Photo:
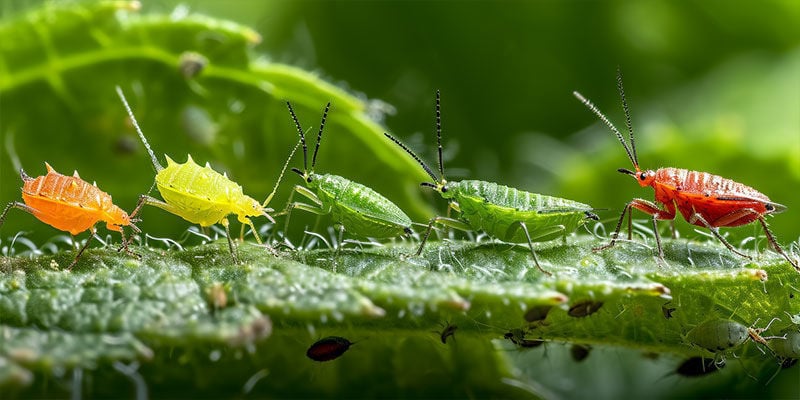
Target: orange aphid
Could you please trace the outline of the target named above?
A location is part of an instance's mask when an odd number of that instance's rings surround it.
[[[20,170],[20,176],[23,181],[22,196],[24,202],[10,202],[0,215],[0,225],[1,227],[10,208],[18,208],[31,214],[41,221],[57,229],[68,232],[74,236],[89,229],[93,236],[96,232],[95,225],[101,221],[106,222],[107,229],[120,232],[122,236],[123,246],[127,252],[127,244],[121,227],[129,226],[136,232],[141,232],[132,222],[127,213],[113,204],[111,196],[94,185],[82,180],[76,171],[72,176],[65,176],[56,171],[46,162],[47,174],[34,178],[27,175],[24,171]],[[74,266],[81,254],[88,246],[90,239],[78,252],[70,267]]]

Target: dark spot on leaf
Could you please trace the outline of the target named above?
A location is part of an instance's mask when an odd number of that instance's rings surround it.
[[[553,306],[547,305],[541,305],[537,306],[532,306],[526,311],[524,315],[524,319],[528,322],[535,322],[545,320],[548,314],[552,307]]]
[[[307,357],[315,361],[321,362],[333,360],[343,355],[353,343],[346,338],[335,336],[329,336],[316,342],[310,346],[306,353]]]
[[[587,345],[573,344],[570,350],[570,354],[574,361],[579,362],[583,361],[590,355],[591,347]]]
[[[682,363],[676,370],[677,374],[688,377],[699,377],[716,371],[724,367],[725,365],[724,361],[715,362],[714,359],[701,357],[692,357]]]
[[[588,316],[598,311],[602,306],[604,302],[597,302],[590,300],[580,302],[573,305],[568,311],[568,315],[574,317],[579,318]]]

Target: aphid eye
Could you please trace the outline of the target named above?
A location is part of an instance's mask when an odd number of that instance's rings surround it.
[[[646,174],[645,172],[641,172],[639,176],[639,179],[643,181],[646,180]]]
[[[441,190],[442,193],[446,193],[448,190],[447,186],[443,186]]]
[[[306,180],[308,182],[306,183],[311,183],[313,180],[313,178],[309,176]]]

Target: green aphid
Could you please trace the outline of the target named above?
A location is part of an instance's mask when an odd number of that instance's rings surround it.
[[[760,334],[769,329],[769,325],[777,319],[773,319],[765,328],[758,328],[748,327],[735,321],[722,319],[716,319],[703,322],[692,329],[687,333],[685,338],[692,344],[714,353],[727,351],[739,347],[749,339],[767,346],[768,344],[766,340],[772,338],[763,338]]]
[[[475,180],[456,181],[447,181],[444,176],[442,161],[440,95],[438,90],[436,96],[436,126],[438,153],[439,179],[434,173],[419,157],[397,139],[387,133],[384,135],[392,140],[416,160],[433,180],[433,182],[422,182],[421,186],[433,188],[444,198],[449,200],[449,209],[459,213],[460,219],[438,216],[430,220],[425,234],[416,254],[420,255],[432,229],[433,224],[437,223],[464,231],[481,230],[492,236],[505,242],[518,243],[527,242],[537,268],[546,274],[551,275],[540,266],[533,247],[532,241],[542,242],[564,237],[574,231],[589,219],[598,220],[597,216],[593,214],[591,206],[571,200],[528,192],[491,182]]]
[[[340,236],[344,229],[355,236],[380,239],[412,234],[412,221],[399,207],[377,192],[370,188],[337,175],[315,173],[314,169],[322,135],[328,112],[330,108],[330,102],[326,105],[322,118],[310,170],[307,161],[307,146],[303,130],[290,104],[287,100],[289,111],[298,131],[303,149],[304,169],[292,168],[294,172],[301,176],[307,186],[295,185],[286,208],[282,213],[287,213],[286,228],[288,228],[291,209],[299,209],[318,215],[330,214],[334,222],[341,227]],[[314,204],[309,204],[291,201],[295,193],[299,193]]]

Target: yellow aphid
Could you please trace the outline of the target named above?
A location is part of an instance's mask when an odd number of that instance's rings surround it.
[[[261,240],[252,222],[248,217],[263,216],[274,222],[267,212],[273,210],[266,207],[272,196],[268,197],[263,204],[244,194],[241,186],[229,179],[226,175],[216,172],[207,164],[203,167],[197,165],[189,155],[185,163],[179,164],[167,156],[167,167],[160,165],[142,132],[120,88],[116,89],[150,157],[157,174],[155,178],[156,186],[164,201],[143,194],[136,208],[132,213],[133,217],[144,204],[152,205],[179,216],[188,221],[206,227],[219,223],[225,227],[229,246],[234,262],[238,261],[229,229],[228,214],[235,214],[239,222],[248,225],[252,230],[258,243],[261,244]]]

